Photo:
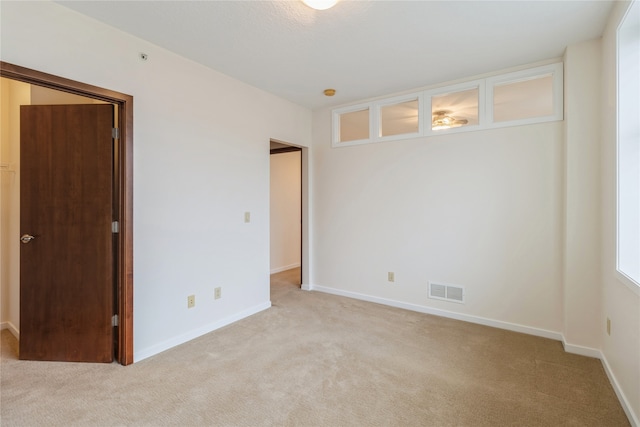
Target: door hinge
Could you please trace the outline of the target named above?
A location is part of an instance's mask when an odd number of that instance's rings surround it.
[[[117,221],[113,221],[112,224],[112,233],[119,233],[119,222]]]
[[[119,128],[112,128],[112,138],[115,139],[119,139],[120,137],[120,135]]]
[[[119,319],[118,314],[114,314],[112,317],[112,327],[120,326],[119,325]]]

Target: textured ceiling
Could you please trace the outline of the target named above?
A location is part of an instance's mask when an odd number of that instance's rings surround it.
[[[315,11],[296,1],[58,1],[63,5],[257,87],[312,109],[358,101],[561,56],[567,45],[600,37],[612,5],[610,1],[342,1],[327,11]],[[332,99],[322,95],[324,88],[336,88],[337,94]]]

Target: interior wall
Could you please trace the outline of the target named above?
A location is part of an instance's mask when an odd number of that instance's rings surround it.
[[[617,81],[616,58],[616,30],[629,4],[628,2],[619,2],[614,6],[602,39],[602,99],[601,122],[611,124],[601,128],[601,159],[600,164],[602,172],[601,188],[602,208],[602,247],[601,300],[603,317],[611,319],[611,335],[607,334],[604,322],[599,327],[602,343],[602,351],[614,381],[618,384],[636,425],[640,425],[640,288],[630,283],[625,283],[616,271],[616,163],[616,148],[617,144],[616,127],[616,99]]]
[[[331,148],[331,115],[329,109],[314,112],[314,229],[313,286],[317,289],[354,296],[428,312],[463,314],[469,318],[537,330],[543,335],[557,337],[562,328],[563,124],[557,122],[337,148]],[[465,286],[465,305],[426,298],[428,281]],[[395,272],[395,282],[387,281],[387,272]]]
[[[306,109],[245,84],[51,2],[10,2],[2,5],[0,53],[3,61],[132,95],[134,100],[134,361],[140,360],[270,306],[269,283],[269,143],[271,139],[293,141],[302,146],[310,146],[311,112]],[[196,307],[187,309],[188,295],[196,295]],[[214,287],[222,287],[222,299],[214,300]],[[244,223],[244,212],[251,212],[251,223]],[[148,55],[147,62],[138,58],[141,51]]]
[[[301,265],[301,151],[272,154],[270,158],[270,263],[271,274],[297,267]]]
[[[600,261],[601,241],[600,229],[601,225],[600,164],[600,131],[601,41],[599,39],[566,47],[564,62],[564,123],[565,127],[564,184],[564,257],[563,261],[564,319],[563,333],[566,345],[577,347],[596,349],[601,348],[600,333],[603,323],[600,298],[600,285],[601,265]]]
[[[20,291],[19,285],[20,269],[19,259],[20,213],[20,147],[19,143],[20,133],[20,105],[29,105],[31,97],[31,85],[5,79],[0,79],[2,83],[2,129],[0,142],[2,157],[0,163],[7,164],[7,169],[0,172],[2,187],[0,198],[1,208],[0,227],[2,235],[0,241],[1,259],[0,294],[2,298],[0,321],[3,328],[9,328],[14,335],[19,336],[20,319],[19,315]]]

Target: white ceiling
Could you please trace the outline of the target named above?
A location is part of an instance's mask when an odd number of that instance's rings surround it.
[[[449,81],[561,56],[567,45],[600,37],[613,2],[607,1],[516,1],[340,1],[334,8],[324,11],[313,10],[296,0],[286,1],[58,1],[63,5],[257,87],[312,109],[347,103]],[[337,93],[332,99],[323,95],[324,88],[335,88]]]

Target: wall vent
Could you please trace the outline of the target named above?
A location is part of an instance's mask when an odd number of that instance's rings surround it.
[[[436,299],[459,303],[464,303],[464,288],[460,286],[454,285],[442,284],[433,282],[429,282],[428,289],[428,297],[432,299]]]

